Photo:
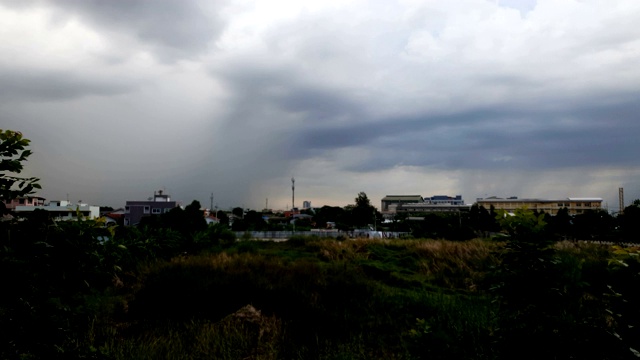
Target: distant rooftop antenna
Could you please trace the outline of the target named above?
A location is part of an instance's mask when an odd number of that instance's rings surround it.
[[[623,214],[624,210],[624,192],[623,187],[620,187],[619,190],[619,213],[622,214]]]
[[[295,180],[292,176],[291,180],[292,184],[292,210],[295,209]]]

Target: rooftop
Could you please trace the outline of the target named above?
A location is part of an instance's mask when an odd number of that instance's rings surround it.
[[[384,201],[407,200],[413,200],[422,201],[423,199],[421,195],[387,195],[381,200]]]

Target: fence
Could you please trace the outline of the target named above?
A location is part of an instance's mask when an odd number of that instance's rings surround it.
[[[362,230],[348,231],[331,230],[326,231],[321,231],[246,231],[244,232],[236,231],[235,234],[238,239],[251,239],[262,240],[285,241],[294,236],[314,236],[320,238],[336,238],[340,236],[346,238],[401,238],[410,234],[406,232],[389,232]]]

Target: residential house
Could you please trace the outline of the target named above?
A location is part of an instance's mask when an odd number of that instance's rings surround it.
[[[7,210],[13,211],[18,206],[45,206],[45,198],[33,196],[25,196],[9,200],[5,200],[4,203]]]
[[[19,205],[14,207],[14,212],[18,214],[22,214],[34,211],[38,209],[48,211],[51,217],[55,220],[76,220],[80,217],[88,219],[97,219],[100,215],[100,210],[99,206],[92,206],[82,202],[74,203],[64,200],[53,200],[46,204],[30,205]]]
[[[168,194],[164,194],[162,190],[155,192],[153,197],[145,201],[127,201],[125,206],[124,223],[125,226],[138,224],[144,216],[158,215],[168,212],[177,206],[177,202],[172,200]]]

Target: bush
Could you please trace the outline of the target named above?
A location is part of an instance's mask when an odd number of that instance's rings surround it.
[[[210,225],[204,230],[197,233],[194,237],[194,242],[197,251],[200,251],[217,247],[228,247],[236,241],[235,233],[229,230],[225,225],[219,224],[213,224],[215,225]]]

